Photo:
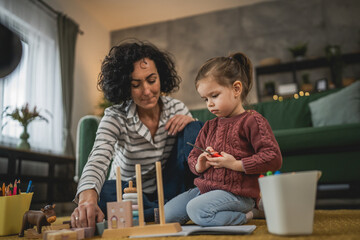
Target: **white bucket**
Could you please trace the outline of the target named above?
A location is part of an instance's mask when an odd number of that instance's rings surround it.
[[[319,171],[302,171],[304,172],[289,173],[267,176],[259,178],[260,187],[268,230],[271,233],[281,235],[305,235],[312,234],[313,230],[313,226],[315,203],[316,197],[317,181],[321,174]]]

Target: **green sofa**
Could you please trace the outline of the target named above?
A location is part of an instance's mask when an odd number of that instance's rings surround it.
[[[263,115],[269,122],[272,128],[281,150],[283,158],[283,164],[280,172],[289,172],[309,170],[322,170],[322,175],[318,183],[331,184],[340,184],[344,183],[359,186],[360,180],[360,122],[339,124],[338,125],[314,127],[312,121],[312,114],[309,105],[312,102],[339,92],[339,90],[333,90],[324,92],[287,100],[281,102],[275,101],[259,103],[248,107],[257,111]],[[205,121],[215,117],[207,109],[191,110],[193,115],[201,121]],[[360,90],[356,96],[359,101],[360,98]],[[359,114],[360,110],[357,104],[356,108]],[[334,108],[334,114],[339,112]],[[345,103],[343,109],[348,107]]]
[[[328,126],[314,127],[312,116],[316,115],[316,111],[311,113],[310,104],[318,100],[323,99],[327,107],[334,99],[329,99],[329,104],[325,98],[341,94],[338,97],[345,99],[351,95],[346,92],[342,94],[343,90],[333,90],[293,99],[285,100],[281,102],[277,101],[265,102],[249,106],[263,115],[269,122],[273,130],[280,147],[283,157],[282,172],[288,172],[310,170],[322,170],[322,176],[319,182],[327,184],[340,183],[354,183],[359,187],[360,179],[360,121],[353,123],[347,123]],[[77,167],[75,181],[80,176],[84,165],[90,152],[95,138],[95,134],[100,118],[96,116],[86,116],[79,120],[77,138]],[[356,114],[360,115],[360,107],[357,105],[360,99],[360,90],[356,90],[352,93],[354,99],[358,101],[355,105],[352,103],[344,104],[335,99],[336,103],[342,106],[337,109],[334,107],[332,114],[337,114],[342,110],[355,107]],[[215,117],[206,108],[197,110],[191,110],[193,116],[204,122]],[[320,105],[321,109],[325,108]],[[359,86],[360,82],[356,82]]]

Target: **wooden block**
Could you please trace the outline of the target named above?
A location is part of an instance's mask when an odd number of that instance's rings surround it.
[[[101,237],[106,238],[117,238],[131,236],[143,236],[147,235],[158,234],[175,233],[181,231],[182,229],[179,223],[170,223],[166,224],[158,224],[132,227],[115,229],[106,229]]]
[[[77,240],[81,240],[85,238],[85,232],[84,228],[72,228],[69,230],[76,232],[77,234]]]
[[[42,227],[42,231],[53,230],[59,230],[66,229],[70,229],[70,225],[68,224],[53,224],[49,226],[44,226]]]
[[[64,230],[60,230],[53,232],[48,233],[46,237],[46,240],[65,240],[63,239],[70,240],[77,240],[77,232],[72,231],[67,229],[62,229]]]
[[[108,228],[112,229],[128,227],[132,227],[132,217],[133,219],[132,212],[132,203],[128,201],[123,201],[121,202],[108,202],[107,205],[108,226]]]
[[[95,227],[87,227],[82,229],[84,229],[84,232],[85,238],[90,238],[94,236],[95,232]]]

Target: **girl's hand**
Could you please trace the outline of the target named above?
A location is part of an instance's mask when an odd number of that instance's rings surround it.
[[[183,130],[187,124],[193,121],[195,121],[193,118],[187,115],[176,115],[169,119],[170,120],[166,123],[165,128],[168,131],[169,135],[175,135],[179,132]]]
[[[200,154],[197,160],[197,165],[196,163],[195,168],[196,172],[201,173],[202,173],[207,170],[211,166],[208,161],[207,159],[210,155],[204,152],[205,153]]]
[[[222,157],[208,157],[207,159],[209,164],[215,168],[226,168],[237,171],[244,171],[243,167],[242,166],[242,161],[237,160],[231,155],[224,152],[221,152]]]
[[[95,227],[95,223],[103,221],[104,217],[103,213],[100,209],[97,203],[97,201],[98,197],[96,191],[94,189],[90,189],[84,191],[80,193],[79,198],[79,202],[78,207],[74,209],[73,213],[71,215],[71,226],[74,228]]]

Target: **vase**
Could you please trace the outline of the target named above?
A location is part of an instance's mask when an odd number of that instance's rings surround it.
[[[24,126],[24,128],[22,134],[20,136],[20,141],[18,145],[18,148],[26,150],[29,150],[30,149],[30,145],[27,140],[30,136],[27,131],[27,126]]]

